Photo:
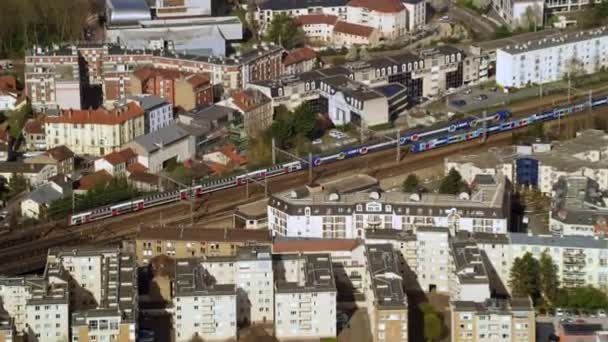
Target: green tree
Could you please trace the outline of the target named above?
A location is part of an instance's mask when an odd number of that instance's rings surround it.
[[[417,189],[419,185],[419,180],[416,174],[411,174],[403,181],[402,186],[402,191],[405,192],[415,192]]]
[[[442,336],[444,332],[443,326],[443,322],[441,318],[435,309],[431,304],[425,303],[419,304],[419,308],[423,315],[424,331],[424,336],[426,340],[430,342],[439,340]]]
[[[558,296],[559,282],[558,276],[557,274],[558,270],[557,266],[553,261],[547,250],[546,250],[541,254],[539,262],[540,284],[540,290],[544,299],[546,303],[553,305],[556,301]]]
[[[10,180],[9,181],[9,188],[11,192],[12,196],[26,190],[28,185],[27,179],[21,174],[19,174],[13,173]]]
[[[465,185],[459,172],[453,168],[451,168],[447,176],[442,179],[439,189],[439,193],[446,194],[457,194],[462,191]]]
[[[593,310],[608,307],[608,299],[605,292],[597,288],[590,286],[580,286],[582,287],[568,288],[563,288],[558,291],[557,299],[555,304],[556,306],[589,310]]]
[[[510,279],[509,281],[512,293],[514,297],[525,297],[530,296],[535,304],[537,302],[540,296],[540,286],[539,265],[537,260],[533,257],[531,253],[528,252],[521,257],[516,258],[510,271]]]
[[[305,35],[301,27],[297,23],[295,19],[284,13],[279,14],[274,16],[268,28],[265,39],[280,45],[287,49],[291,49],[303,45],[305,39]]]
[[[318,114],[308,103],[304,102],[295,109],[293,113],[293,122],[294,128],[297,134],[301,134],[309,139],[314,139],[317,132],[318,124]]]

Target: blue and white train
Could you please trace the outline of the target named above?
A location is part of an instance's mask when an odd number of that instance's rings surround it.
[[[410,145],[410,151],[414,153],[422,152],[439,147],[480,138],[483,134],[484,126],[488,135],[524,127],[539,121],[548,121],[580,112],[590,107],[588,101],[539,113],[535,113],[521,119],[512,119],[510,111],[499,111],[483,119],[463,119],[446,125],[418,130],[410,130],[399,138],[399,145]],[[299,171],[307,167],[307,162],[295,161],[276,165],[244,174],[206,182],[187,189],[161,192],[121,203],[97,208],[69,216],[68,225],[76,225],[100,220],[165,204],[243,185],[252,179],[259,180]],[[394,147],[396,142],[390,141],[349,147],[337,153],[314,156],[312,162],[315,167],[346,159],[357,157],[389,148]],[[608,104],[608,96],[591,100],[591,108]]]

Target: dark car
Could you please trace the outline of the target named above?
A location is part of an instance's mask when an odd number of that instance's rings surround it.
[[[480,94],[477,98],[478,101],[483,101],[488,99],[488,96],[484,94]]]
[[[461,99],[457,100],[454,100],[450,102],[451,105],[457,107],[461,107],[466,105],[466,101]]]

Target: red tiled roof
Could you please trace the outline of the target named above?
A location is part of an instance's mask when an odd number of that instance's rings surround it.
[[[147,171],[147,168],[143,165],[137,162],[136,162],[127,166],[127,171],[130,173],[140,172],[144,172]]]
[[[205,165],[215,174],[221,175],[222,174],[228,171],[228,167],[219,163],[208,161],[210,162],[205,162]]]
[[[137,155],[131,148],[130,148],[126,148],[128,149],[120,150],[122,151],[113,152],[104,156],[103,158],[111,164],[113,165],[117,165],[123,163],[125,163],[130,160],[138,156]]]
[[[320,24],[335,25],[338,19],[338,17],[334,15],[328,15],[313,14],[309,15],[304,15],[296,17],[296,22],[301,25],[309,25]]]
[[[43,134],[44,132],[43,126],[41,121],[36,119],[28,119],[28,120],[24,126],[23,131],[28,134]]]
[[[289,52],[287,56],[284,58],[283,63],[286,66],[313,59],[315,59],[317,54],[314,50],[308,47],[303,47]]]
[[[158,185],[158,180],[160,178],[156,175],[146,172],[134,172],[129,175],[129,180],[154,185]]]
[[[149,79],[153,77],[161,77],[167,79],[173,79],[175,80],[183,78],[195,88],[210,83],[210,78],[204,73],[199,73],[183,72],[175,70],[160,69],[147,67],[143,67],[134,71],[132,74],[140,80],[145,80]]]
[[[47,116],[43,119],[48,123],[64,123],[87,124],[96,124],[113,125],[120,124],[128,120],[144,115],[143,109],[138,106],[136,102],[129,102],[126,105],[109,111],[105,109],[89,110],[63,110],[59,116]]]
[[[261,92],[255,89],[248,89],[242,90],[233,94],[232,97],[234,104],[238,107],[244,112],[248,112],[266,103],[270,102],[270,99]]]
[[[225,155],[235,164],[239,166],[243,165],[247,163],[247,159],[237,153],[236,153],[235,149],[236,149],[234,145],[227,145],[223,147],[222,146],[221,152]]]
[[[112,177],[108,172],[104,170],[100,170],[91,174],[89,174],[80,178],[79,183],[78,189],[83,190],[88,190],[92,189],[98,185],[106,185],[111,181]]]
[[[10,75],[6,75],[4,76],[0,76],[0,90],[13,92],[17,91],[17,85],[15,77],[14,77]]]
[[[401,11],[404,7],[400,0],[351,0],[348,5],[355,7],[361,7],[366,8],[370,10],[375,11],[387,13],[397,13]]]
[[[292,240],[276,241],[273,245],[273,253],[321,252],[332,251],[353,251],[361,242],[355,239],[316,239],[314,240]]]
[[[364,37],[368,37],[372,34],[374,29],[372,27],[361,25],[349,23],[342,21],[338,21],[334,27],[334,31],[347,34]]]
[[[186,77],[187,82],[188,82],[195,88],[197,88],[203,85],[207,85],[210,84],[210,79],[206,75],[198,74],[193,74]]]
[[[49,156],[54,159],[58,161],[61,161],[74,157],[74,152],[70,150],[67,146],[63,145],[53,147],[45,152],[45,155]]]

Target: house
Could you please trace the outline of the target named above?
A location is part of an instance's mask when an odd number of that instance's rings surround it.
[[[162,189],[160,185],[160,176],[146,172],[137,171],[137,172],[130,173],[127,179],[130,184],[134,187],[141,191],[150,192],[154,191],[158,191]]]
[[[71,187],[72,185],[68,178],[63,175],[58,175],[54,177],[47,183],[41,186],[34,191],[28,194],[28,195],[21,203],[21,213],[23,217],[27,217],[35,219],[39,219],[44,218],[45,212],[52,202],[67,196],[71,195],[72,190]]]
[[[306,36],[306,38],[312,41],[322,43],[331,43],[333,34],[334,27],[339,18],[335,15],[325,14],[308,14],[297,17],[296,20],[297,24],[302,28]]]
[[[125,144],[136,137],[144,134],[144,110],[134,102],[130,102],[124,105],[119,105],[110,110],[102,108],[94,110],[63,110],[57,115],[48,115],[44,117],[46,136],[46,145],[50,148],[61,145],[65,145],[78,154],[97,156],[102,156],[109,152],[119,149]]]
[[[234,93],[231,98],[221,103],[240,111],[238,112],[242,113],[245,134],[250,137],[255,137],[257,136],[272,124],[273,114],[272,100],[259,90],[250,88]]]
[[[120,151],[110,153],[101,158],[94,161],[94,170],[99,171],[104,170],[114,177],[121,175],[124,175],[128,172],[127,169],[129,165],[137,163],[137,155],[131,148],[127,148]]]
[[[152,172],[158,172],[164,169],[170,163],[176,163],[185,161],[191,158],[195,155],[195,138],[180,123],[175,123],[158,130],[138,137],[129,143],[125,145],[125,148],[131,148],[138,155],[137,161]]]
[[[45,155],[49,157],[56,163],[57,167],[57,172],[63,174],[68,175],[72,175],[74,171],[74,164],[75,154],[68,147],[64,145],[60,145],[50,149],[45,152]]]
[[[345,46],[349,47],[355,45],[376,45],[379,41],[379,33],[377,29],[369,26],[351,23],[342,21],[338,21],[334,27],[333,36],[333,45],[338,46]]]
[[[347,22],[354,24],[363,25],[378,29],[378,33],[381,38],[393,40],[404,36],[408,32],[407,21],[407,11],[401,0],[352,0],[348,3],[347,10]]]
[[[46,150],[46,143],[45,136],[44,125],[42,121],[38,119],[28,119],[24,126],[23,130],[23,134],[27,151],[37,151]]]
[[[169,125],[173,120],[173,105],[165,100],[164,98],[154,95],[135,95],[127,97],[127,101],[135,101],[144,111],[144,120],[145,128],[144,130],[145,134],[158,130],[158,129]]]
[[[203,155],[203,160],[208,167],[216,174],[223,174],[229,171],[245,166],[247,162],[246,158],[238,154],[234,145],[229,144],[220,148],[215,151]]]
[[[0,76],[0,112],[6,111],[10,111],[14,110],[19,109],[26,104],[25,98],[21,94],[21,93],[17,88],[17,82],[14,76],[9,75]]]
[[[47,182],[49,178],[57,174],[57,166],[54,164],[32,163],[28,163],[16,161],[17,162],[0,162],[0,179],[2,179],[8,184],[14,175],[20,175],[25,178],[30,187],[35,188]]]
[[[136,80],[131,82],[130,94],[148,94],[160,96],[170,103],[174,106],[190,110],[200,106],[213,103],[213,86],[208,75],[201,73],[184,72],[175,70],[160,69],[147,67],[143,67],[133,72],[133,76]]]
[[[77,186],[74,190],[74,194],[85,194],[96,187],[101,186],[107,186],[110,182],[112,180],[112,176],[108,172],[104,170],[100,170],[93,173],[82,176],[77,182]]]
[[[314,68],[317,59],[317,55],[315,51],[308,47],[303,47],[291,51],[286,54],[283,60],[284,69],[284,73],[287,74],[292,75],[310,71]]]
[[[426,1],[422,0],[403,0],[402,3],[405,8],[407,12],[407,29],[410,31],[415,31],[423,29],[423,28],[426,23]]]

